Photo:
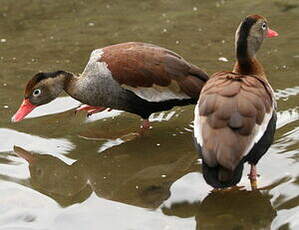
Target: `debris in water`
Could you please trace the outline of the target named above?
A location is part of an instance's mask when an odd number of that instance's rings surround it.
[[[197,164],[202,164],[202,159],[197,159],[196,162],[197,160]]]
[[[224,57],[219,57],[218,59],[219,61],[228,62],[228,59]]]

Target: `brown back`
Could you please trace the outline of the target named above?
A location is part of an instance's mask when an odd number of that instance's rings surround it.
[[[151,87],[154,85],[165,87],[171,87],[171,90],[178,90],[183,92],[193,98],[197,98],[204,84],[208,79],[208,75],[197,67],[189,63],[177,54],[167,49],[150,44],[134,42],[124,43],[106,47],[103,49],[104,53],[100,61],[106,62],[110,71],[111,71],[114,79],[121,85],[125,85],[136,88],[139,87]],[[173,83],[177,84],[177,87],[173,87]]]
[[[203,88],[198,105],[199,111],[202,141],[202,154],[207,164],[212,167],[218,164],[233,171],[245,154],[246,155],[256,140],[254,139],[258,136],[259,128],[264,122],[269,123],[268,117],[272,114],[274,107],[274,98],[272,90],[268,82],[254,75],[242,75],[230,72],[220,72],[213,75]]]

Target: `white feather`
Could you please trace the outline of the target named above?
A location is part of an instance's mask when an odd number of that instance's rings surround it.
[[[131,91],[141,98],[150,102],[158,102],[176,99],[182,100],[183,99],[190,99],[190,97],[184,93],[182,92],[175,92],[171,90],[167,87],[163,87],[156,85],[151,86],[153,87],[136,87],[136,88],[123,84],[122,87]]]
[[[194,116],[194,136],[197,142],[201,146],[203,145],[202,134],[201,119],[205,118],[201,116],[199,116],[199,104],[198,102],[195,107]],[[197,101],[199,102],[199,100]]]
[[[252,137],[251,141],[242,155],[245,156],[248,154],[254,145],[255,144],[261,139],[264,134],[266,130],[270,120],[271,120],[273,113],[273,109],[270,113],[266,113],[262,122],[261,125],[255,125],[253,129],[253,131],[251,137]]]
[[[254,130],[252,136],[252,140],[244,152],[244,156],[248,154],[253,146],[260,140],[266,131],[268,125],[273,115],[274,110],[277,108],[277,104],[274,98],[274,91],[270,84],[268,84],[268,88],[271,90],[272,98],[273,98],[272,107],[269,113],[266,113],[262,122],[261,125],[255,125]]]
[[[95,76],[97,75],[103,77],[112,77],[111,72],[108,68],[108,66],[106,62],[100,62],[100,60],[104,52],[102,49],[95,49],[97,50],[93,50],[90,56],[90,58],[82,74],[82,76]]]

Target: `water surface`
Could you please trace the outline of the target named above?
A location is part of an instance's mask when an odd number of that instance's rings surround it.
[[[212,1],[177,0],[149,1],[89,1],[27,0],[19,1],[1,0],[0,15],[0,211],[0,229],[142,229],[299,229],[299,113],[298,109],[299,89],[299,68],[298,31],[299,5],[296,0]],[[134,115],[119,111],[105,112],[86,118],[84,113],[74,114],[74,108],[80,104],[64,94],[53,102],[36,110],[22,123],[10,124],[10,118],[21,103],[24,87],[29,78],[38,71],[53,71],[59,69],[79,73],[84,69],[90,53],[94,49],[126,41],[140,41],[153,43],[171,49],[205,70],[210,74],[218,70],[231,69],[234,62],[234,32],[241,19],[252,12],[268,17],[271,28],[279,32],[280,36],[266,41],[258,55],[266,70],[269,79],[276,93],[278,105],[278,126],[274,143],[258,166],[260,176],[258,182],[259,190],[251,192],[246,174],[249,168],[245,168],[239,190],[227,192],[211,193],[212,188],[203,181],[199,160],[192,143],[193,106],[177,108],[167,112],[154,114],[151,118],[154,127],[145,136],[129,141],[125,135],[138,129],[141,119]],[[15,155],[13,145],[21,146],[28,161]]]

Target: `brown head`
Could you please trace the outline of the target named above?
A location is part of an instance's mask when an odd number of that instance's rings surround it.
[[[55,71],[57,72],[43,73],[39,73],[34,76],[27,84],[25,91],[24,98],[23,102],[18,110],[12,118],[12,122],[16,122],[20,121],[25,118],[25,116],[29,114],[32,110],[38,106],[49,103],[53,100],[62,92],[64,88],[65,80],[66,76],[71,75],[71,74],[64,71]]]
[[[244,59],[250,59],[254,57],[256,53],[259,49],[264,39],[268,36],[268,38],[278,36],[278,33],[274,31],[269,28],[267,20],[263,17],[258,15],[249,15],[242,21],[238,28],[236,32],[235,38],[235,42],[236,54],[238,61],[242,61]]]

